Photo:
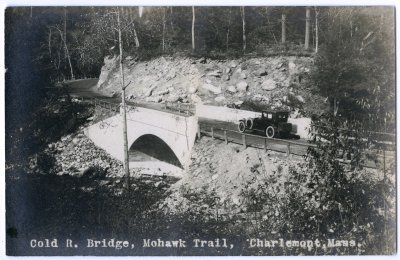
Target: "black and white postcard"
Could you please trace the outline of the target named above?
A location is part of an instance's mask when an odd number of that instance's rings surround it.
[[[395,6],[166,6],[9,6],[4,10],[5,98],[5,211],[6,255],[13,256],[290,256],[393,255],[397,253],[396,174],[396,75]]]

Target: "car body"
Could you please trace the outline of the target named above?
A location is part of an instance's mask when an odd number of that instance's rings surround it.
[[[243,119],[239,120],[238,128],[240,132],[244,132],[248,130],[260,131],[264,133],[266,137],[273,138],[279,137],[282,138],[287,138],[292,130],[292,124],[288,122],[289,112],[285,111],[262,111],[260,117]]]

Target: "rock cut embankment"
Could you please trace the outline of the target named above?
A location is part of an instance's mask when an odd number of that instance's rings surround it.
[[[229,60],[212,60],[204,58],[199,59],[167,56],[157,58],[147,61],[138,62],[128,56],[124,62],[125,83],[130,85],[126,88],[128,98],[157,103],[163,102],[202,103],[218,105],[228,105],[235,104],[240,106],[243,102],[248,101],[259,103],[275,109],[283,108],[291,103],[305,103],[309,96],[301,90],[301,84],[309,72],[312,65],[312,58],[291,56],[285,57],[269,57]],[[99,81],[97,85],[98,90],[109,95],[118,95],[120,89],[119,58],[115,56],[105,58]]]

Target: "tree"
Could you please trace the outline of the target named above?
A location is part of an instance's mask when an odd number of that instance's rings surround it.
[[[315,5],[314,9],[315,13],[315,53],[317,53],[318,52],[319,42],[318,23],[318,19],[319,11]]]
[[[118,6],[117,9],[117,28],[118,34],[119,52],[119,59],[121,90],[122,108],[123,130],[123,138],[124,159],[125,181],[125,187],[128,189],[130,185],[129,182],[130,175],[129,168],[129,157],[128,148],[127,129],[126,106],[125,94],[125,90],[127,86],[125,86],[124,78],[123,63],[123,58],[122,35],[122,31],[120,17],[120,10]]]
[[[196,7],[192,6],[192,32],[191,30],[192,34],[192,50],[194,53],[195,49],[195,8]]]
[[[65,55],[68,61],[70,69],[71,77],[71,79],[75,79],[72,66],[71,59],[69,51],[66,40],[66,33],[61,30],[58,26],[54,26],[53,28],[57,30],[59,33],[64,46],[65,51]]]
[[[395,110],[387,106],[393,106],[394,102],[394,51],[393,15],[390,8],[377,8],[373,10],[366,8],[342,8],[336,7],[323,10],[325,27],[322,34],[323,44],[319,50],[315,60],[315,67],[311,74],[312,84],[316,86],[322,95],[327,97],[331,105],[333,115],[338,115],[353,120],[374,122],[369,127],[376,127],[383,124],[383,116],[387,112]],[[380,30],[381,19],[380,12],[385,13],[386,21],[385,30]],[[352,32],[352,27],[358,28]],[[354,21],[353,26],[349,21]]]
[[[286,13],[284,12],[282,12],[281,17],[281,40],[282,44],[285,44],[286,42]]]
[[[242,31],[243,47],[243,52],[247,51],[246,50],[246,28],[245,11],[245,7],[243,6],[241,7],[242,21]]]
[[[307,8],[306,6],[306,18],[305,35],[305,42],[304,46],[305,50],[307,50],[309,49],[310,33],[310,22],[311,24],[310,9],[312,9],[308,6]]]
[[[226,33],[226,51],[230,50],[229,49],[229,38],[231,23],[231,16],[232,8],[229,8],[228,21]]]
[[[166,26],[166,9],[167,8],[163,7],[163,22],[162,37],[162,50],[164,53],[165,49],[165,42]]]

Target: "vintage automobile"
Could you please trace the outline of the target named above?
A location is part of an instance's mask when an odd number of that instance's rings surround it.
[[[241,133],[245,132],[247,130],[262,131],[266,137],[273,138],[279,137],[282,138],[287,138],[292,130],[292,124],[287,122],[289,116],[289,112],[283,111],[262,111],[260,117],[243,119],[239,120],[238,128]]]

